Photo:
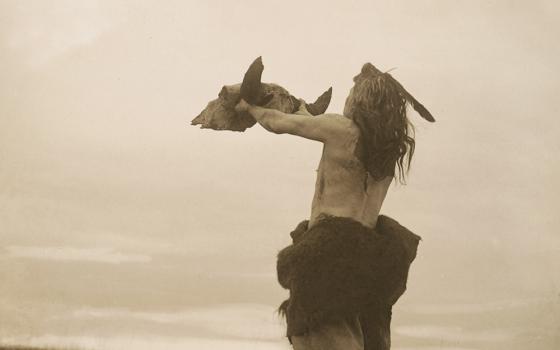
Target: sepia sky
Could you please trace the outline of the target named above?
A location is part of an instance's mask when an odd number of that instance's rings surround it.
[[[204,131],[189,124],[225,84],[239,83],[251,60],[262,55],[265,68],[262,80],[281,84],[295,95],[312,101],[331,85],[334,93],[329,112],[340,113],[354,77],[366,61],[392,73],[438,120],[429,125],[411,110],[410,117],[416,127],[417,147],[407,186],[392,186],[382,211],[423,237],[403,303],[413,308],[442,302],[483,304],[503,300],[557,297],[560,292],[560,261],[558,161],[560,124],[558,120],[560,7],[553,1],[234,1],[60,1],[0,1],[0,281],[0,316],[18,332],[27,327],[25,320],[8,317],[37,304],[47,316],[54,305],[165,310],[214,304],[251,302],[276,306],[285,294],[275,282],[275,254],[288,243],[290,229],[309,216],[321,144],[287,135],[271,135],[257,125],[244,133]]]

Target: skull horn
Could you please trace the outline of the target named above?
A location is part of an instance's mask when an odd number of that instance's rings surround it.
[[[261,55],[256,59],[255,59],[248,69],[244,76],[240,89],[240,97],[249,103],[249,104],[258,105],[262,104],[263,100],[264,89],[261,81],[262,73],[264,69]]]
[[[332,96],[332,87],[331,87],[320,96],[317,99],[314,103],[310,104],[306,104],[306,107],[310,114],[315,115],[319,115],[325,113],[330,103]]]

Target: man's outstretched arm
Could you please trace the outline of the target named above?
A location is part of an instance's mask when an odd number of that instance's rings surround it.
[[[325,116],[327,115],[312,116],[304,110],[300,110],[295,114],[284,113],[277,110],[250,105],[243,100],[236,106],[236,111],[241,112],[247,112],[253,116],[257,121],[261,125],[267,130],[277,134],[281,134],[286,133],[317,141],[324,142],[337,136],[342,134],[347,127],[348,120],[341,116]]]

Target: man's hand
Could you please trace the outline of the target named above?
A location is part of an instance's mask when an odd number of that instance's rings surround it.
[[[235,110],[237,113],[241,113],[248,112],[251,105],[247,103],[244,99],[241,99],[239,103],[235,106]]]

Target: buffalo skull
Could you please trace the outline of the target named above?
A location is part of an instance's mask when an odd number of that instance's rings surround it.
[[[257,121],[247,113],[236,113],[234,108],[239,101],[243,98],[249,103],[281,111],[287,113],[294,113],[300,108],[300,100],[292,95],[284,88],[276,84],[260,82],[264,67],[260,56],[251,65],[245,75],[242,84],[228,85],[222,87],[217,99],[210,101],[205,109],[195,118],[191,122],[192,125],[199,125],[203,128],[208,128],[216,130],[220,130],[243,131],[253,126]],[[332,88],[328,88],[313,104],[306,104],[307,110],[313,115],[323,114],[326,110],[330,102],[332,94]]]

